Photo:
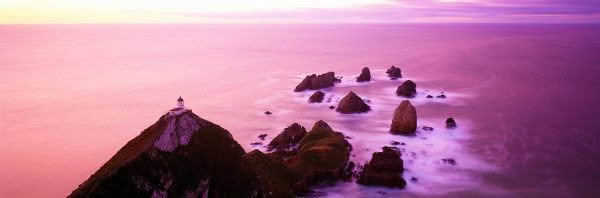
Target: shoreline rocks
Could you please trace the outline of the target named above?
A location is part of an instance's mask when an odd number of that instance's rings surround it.
[[[357,95],[353,92],[351,90],[351,92],[347,94],[344,98],[341,99],[336,110],[338,112],[346,114],[367,112],[371,110],[370,106],[365,103],[364,100]]]
[[[364,185],[369,185],[382,186],[396,188],[403,188],[406,186],[406,182],[401,176],[404,169],[400,151],[395,147],[386,147],[388,146],[382,148],[383,152],[377,152],[373,153],[371,160],[364,166],[363,170],[359,174],[358,178],[357,183]]]
[[[269,151],[276,150],[288,150],[293,147],[297,145],[300,141],[307,133],[306,129],[302,126],[296,123],[294,123],[287,127],[268,144],[268,149]]]
[[[308,101],[310,103],[321,103],[323,101],[325,94],[325,93],[321,91],[318,91],[316,92],[312,95],[310,97]]]
[[[341,80],[335,77],[335,73],[333,72],[329,72],[318,75],[314,74],[306,76],[301,82],[301,83],[296,86],[294,90],[294,92],[299,92],[307,90],[316,90],[320,89],[334,86],[334,83],[338,82],[342,81]]]
[[[366,82],[371,80],[371,76],[370,71],[368,67],[364,67],[361,72],[361,73],[357,78],[357,82]]]
[[[399,96],[402,96],[406,97],[411,98],[415,97],[416,93],[416,85],[413,81],[409,80],[405,81],[397,88],[396,94]]]
[[[323,181],[330,181],[341,180],[347,177],[347,168],[350,164],[350,152],[352,147],[343,134],[335,131],[325,122],[321,120],[314,124],[313,128],[301,139],[298,145],[297,153],[286,160],[284,162],[288,167],[300,173],[301,179],[293,185],[296,192],[301,195],[306,192],[307,187]]]
[[[415,133],[417,126],[417,116],[415,107],[407,100],[403,100],[399,106],[395,109],[390,131],[393,134],[410,135]]]

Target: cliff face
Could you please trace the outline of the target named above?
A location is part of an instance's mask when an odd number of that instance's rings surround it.
[[[251,155],[246,154],[242,147],[234,140],[229,132],[217,125],[205,120],[190,112],[175,116],[163,116],[155,123],[129,142],[85,182],[78,187],[69,197],[272,197],[285,195],[289,198],[291,190],[285,186],[277,187],[278,182],[269,182],[262,178],[271,177],[267,171],[256,171],[257,167],[280,166],[275,162],[264,158],[258,153]],[[257,166],[255,162],[262,162]]]

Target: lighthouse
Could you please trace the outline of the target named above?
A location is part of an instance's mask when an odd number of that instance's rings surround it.
[[[182,97],[180,96],[177,101],[177,106],[175,107],[180,108],[185,108],[184,105],[184,101]]]
[[[169,116],[174,116],[179,115],[187,111],[189,111],[189,109],[186,109],[184,105],[184,101],[182,97],[180,96],[177,100],[176,107],[168,111]]]

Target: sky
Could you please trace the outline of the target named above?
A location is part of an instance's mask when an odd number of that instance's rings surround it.
[[[65,23],[600,23],[600,0],[0,0],[0,24],[42,24]]]

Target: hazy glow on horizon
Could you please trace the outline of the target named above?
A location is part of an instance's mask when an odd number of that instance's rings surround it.
[[[592,0],[343,0],[227,0],[177,0],[171,1],[155,0],[0,0],[0,24],[27,23],[299,23],[376,22],[535,22],[600,22],[600,2]]]

